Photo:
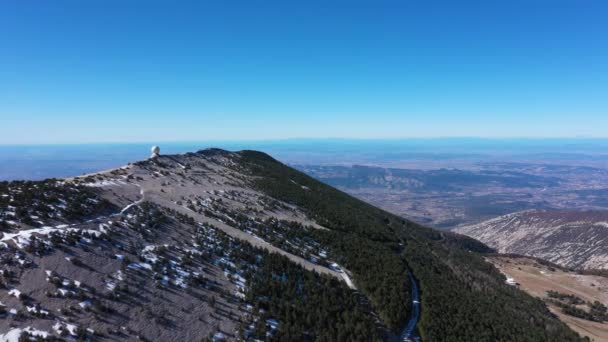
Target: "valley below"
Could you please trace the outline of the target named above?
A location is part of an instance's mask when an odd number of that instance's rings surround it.
[[[418,165],[405,164],[413,168],[403,168],[367,165],[296,165],[297,168],[318,179],[363,200],[399,215],[427,225],[439,228],[449,228],[481,222],[495,217],[520,211],[535,209],[580,211],[597,210],[608,210],[608,171],[603,164],[596,166],[580,166],[568,164],[550,163],[541,160],[524,162],[484,162],[478,160],[466,163],[454,163],[460,168],[446,167],[449,163],[431,163],[422,160]]]
[[[602,303],[608,303],[608,278],[601,276],[584,274],[564,269],[527,257],[499,256],[494,256],[486,258],[507,276],[519,284],[518,287],[533,296],[541,299],[547,304],[551,311],[571,328],[583,336],[587,336],[593,341],[608,341],[608,321],[599,322],[578,317],[568,314],[559,306],[558,301],[553,301],[547,292],[552,291],[557,293],[572,296],[571,298],[580,298],[582,303],[576,306],[585,312],[589,311],[587,303],[598,301]]]

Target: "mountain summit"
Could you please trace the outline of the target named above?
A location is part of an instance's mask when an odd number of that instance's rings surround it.
[[[553,316],[542,302],[505,283],[506,277],[484,259],[483,254],[494,251],[485,245],[465,236],[424,227],[365,203],[278,162],[266,154],[253,151],[229,152],[215,148],[181,155],[161,155],[109,171],[63,180],[0,183],[0,254],[3,262],[0,273],[0,341],[12,341],[30,336],[52,340],[73,338],[115,341],[195,341],[208,340],[345,341],[398,340],[457,341],[576,341],[581,338]]]

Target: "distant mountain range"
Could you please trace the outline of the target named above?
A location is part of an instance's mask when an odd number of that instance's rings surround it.
[[[457,227],[452,231],[472,237],[481,241],[503,253],[511,253],[532,256],[544,259],[566,267],[581,269],[608,269],[608,212],[582,211],[554,211],[533,210],[509,214],[476,224]]]

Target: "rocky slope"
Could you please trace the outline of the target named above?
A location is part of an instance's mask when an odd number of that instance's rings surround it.
[[[37,339],[58,340],[162,341],[243,340],[311,341],[316,340],[353,341],[394,340],[411,317],[412,281],[418,282],[421,298],[421,315],[414,332],[427,341],[455,340],[576,341],[580,337],[555,318],[542,303],[505,283],[505,277],[483,259],[482,254],[493,250],[470,238],[426,228],[381,210],[349,196],[280,163],[265,154],[252,151],[231,152],[211,149],[182,155],[162,156],[89,176],[63,180],[0,183],[0,259],[0,341]]]
[[[477,224],[458,227],[453,231],[472,237],[481,241],[503,253],[511,253],[532,256],[544,259],[566,267],[581,269],[608,269],[608,213],[604,212],[531,211],[525,211],[502,216]]]

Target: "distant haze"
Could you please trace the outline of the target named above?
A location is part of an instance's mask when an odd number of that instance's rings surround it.
[[[263,151],[288,164],[307,165],[367,165],[416,169],[432,169],[447,168],[474,169],[483,162],[516,162],[594,166],[608,169],[608,140],[602,139],[455,139],[405,139],[383,140],[347,139],[299,139],[264,141],[219,141],[159,143],[162,154],[170,154],[191,152],[210,147],[218,147],[230,150],[253,149]],[[120,166],[149,157],[151,146],[158,143],[122,144],[46,145],[0,145],[0,180],[33,179],[74,176]]]

